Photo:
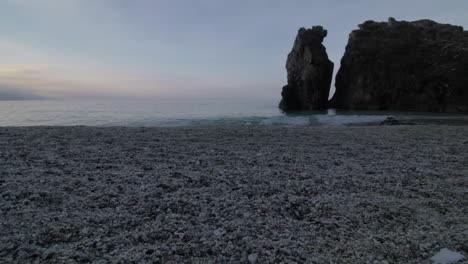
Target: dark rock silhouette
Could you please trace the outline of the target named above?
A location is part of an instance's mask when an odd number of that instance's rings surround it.
[[[342,109],[382,110],[427,111],[436,112],[468,112],[468,32],[461,27],[445,24],[440,24],[430,20],[421,20],[412,22],[398,21],[390,17],[388,22],[380,22],[366,21],[350,34],[349,41],[336,78],[336,92],[330,103],[332,107]]]
[[[329,91],[333,73],[333,64],[328,58],[325,47],[322,44],[323,40],[327,35],[327,31],[320,26],[315,26],[310,29],[300,28],[297,35],[292,51],[289,53],[286,64],[288,84],[282,88],[282,99],[278,107],[285,111],[327,109]]]
[[[400,121],[393,117],[387,117],[385,120],[378,124],[381,126],[384,125],[401,125],[402,123]]]

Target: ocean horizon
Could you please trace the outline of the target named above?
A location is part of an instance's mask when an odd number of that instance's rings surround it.
[[[393,116],[403,120],[407,119],[454,118],[464,116],[459,114],[383,111],[343,111],[332,109],[321,111],[308,111],[285,113],[278,108],[279,99],[161,99],[157,100],[38,100],[0,101],[0,126],[91,126],[168,127],[218,125],[267,125],[306,126],[337,126],[355,123],[374,122],[382,121],[389,116]]]

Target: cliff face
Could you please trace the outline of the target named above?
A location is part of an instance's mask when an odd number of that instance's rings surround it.
[[[328,58],[325,47],[322,45],[323,39],[327,36],[327,31],[320,26],[316,26],[310,29],[301,28],[298,33],[292,50],[288,56],[286,65],[288,84],[282,88],[282,99],[279,106],[283,111],[300,110],[307,110],[326,109],[328,102],[329,91],[333,73],[333,64]]]
[[[390,17],[389,22],[378,22],[368,21],[362,24],[350,34],[349,41],[336,78],[336,92],[330,103],[332,107],[343,109],[386,110],[422,111],[443,112],[468,112],[468,32],[461,27],[437,23],[429,20],[422,20],[411,22],[397,21]]]

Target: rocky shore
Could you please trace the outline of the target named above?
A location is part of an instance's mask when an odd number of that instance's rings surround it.
[[[331,107],[343,109],[382,110],[401,110],[406,111],[468,113],[468,107],[468,49],[468,31],[464,31],[462,27],[446,24],[441,24],[427,19],[409,22],[390,19],[386,22],[366,21],[350,34],[345,53],[341,61],[341,65],[336,77],[336,91],[330,103]]]
[[[327,30],[320,26],[315,26],[309,29],[300,28],[298,32],[292,49],[288,56],[286,64],[288,84],[283,87],[281,92],[282,98],[280,102],[279,107],[284,111],[313,110],[320,110],[327,109],[330,86],[331,85],[334,65],[329,59],[325,48],[322,43],[327,34]]]
[[[444,247],[468,256],[468,126],[404,126],[322,127],[217,126],[184,128],[140,128],[44,127],[0,128],[0,263],[362,263],[431,263],[430,258]]]
[[[348,43],[335,79],[336,91],[329,102],[328,97],[333,71],[333,63],[329,61],[326,49],[322,43],[328,32],[321,26],[315,26],[310,29],[301,28],[298,33],[292,50],[288,56],[286,64],[288,84],[282,88],[282,99],[279,106],[282,110],[287,111],[326,109],[328,107],[346,110],[380,110],[461,113],[468,113],[468,32],[460,26],[439,23],[426,19],[414,21],[398,21],[391,17],[385,22],[366,21],[350,33]]]

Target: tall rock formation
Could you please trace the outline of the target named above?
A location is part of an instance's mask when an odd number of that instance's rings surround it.
[[[282,99],[279,106],[284,111],[325,109],[327,106],[329,93],[333,72],[333,64],[328,58],[325,47],[322,44],[323,40],[327,35],[327,31],[320,26],[315,26],[310,29],[300,28],[297,35],[292,51],[289,53],[286,64],[288,84],[282,88]]]
[[[387,110],[421,111],[442,112],[468,112],[468,31],[463,31],[462,27],[444,24],[440,24],[430,20],[421,20],[412,22],[398,21],[390,17],[388,22],[379,22],[368,21],[360,25],[358,30],[354,30],[349,37],[349,41],[336,78],[336,92],[330,103],[332,107],[342,109]]]

